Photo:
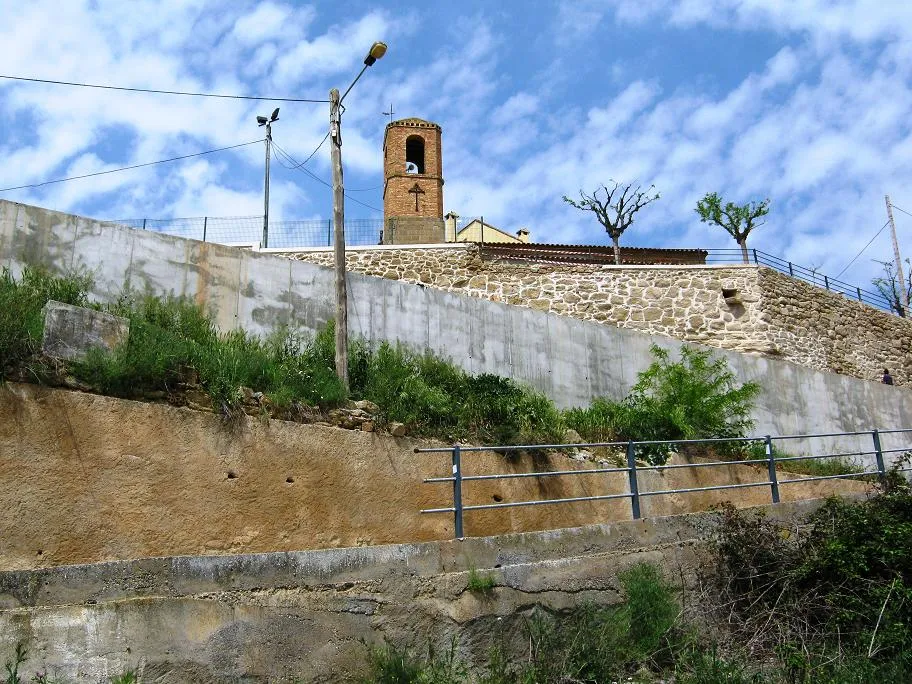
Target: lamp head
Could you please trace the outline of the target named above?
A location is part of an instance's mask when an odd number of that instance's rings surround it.
[[[386,54],[387,48],[386,44],[378,41],[373,44],[364,60],[364,64],[367,66],[372,66],[375,62]]]
[[[258,123],[259,126],[264,126],[268,121],[266,117],[262,116],[257,116],[256,119]]]
[[[277,107],[273,112],[271,116],[271,121],[273,122],[279,119],[279,110],[280,108]]]

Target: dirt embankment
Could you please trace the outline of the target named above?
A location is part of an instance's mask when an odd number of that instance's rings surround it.
[[[421,509],[452,506],[451,484],[423,484],[423,478],[449,475],[448,454],[414,454],[413,449],[429,442],[382,433],[247,417],[228,427],[214,413],[10,382],[0,389],[0,570],[158,556],[264,552],[449,539],[453,536],[452,514],[420,514]],[[631,518],[629,499],[466,512],[465,535],[476,536],[569,527]],[[465,505],[615,494],[629,492],[626,472],[465,482]],[[765,470],[748,466],[641,472],[640,492],[765,481]],[[700,510],[729,499],[740,507],[769,503],[769,487],[759,487],[643,498],[643,515],[656,516]],[[527,455],[511,463],[500,455],[484,451],[463,456],[465,475],[593,468],[558,454],[534,462]],[[783,501],[863,491],[864,483],[831,481],[783,486]]]

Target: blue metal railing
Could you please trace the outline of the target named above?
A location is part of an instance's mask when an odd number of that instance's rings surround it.
[[[659,441],[493,446],[460,446],[414,449],[414,453],[450,453],[452,475],[427,478],[422,482],[431,484],[452,483],[452,505],[420,510],[422,514],[453,513],[455,538],[464,538],[464,513],[472,511],[624,499],[630,500],[632,520],[641,518],[641,500],[645,497],[657,497],[697,492],[731,490],[744,488],[769,487],[771,503],[780,503],[780,487],[784,485],[829,480],[875,477],[883,481],[888,473],[883,455],[912,453],[912,429],[873,430],[869,431],[799,435]],[[628,473],[628,490],[598,495],[465,505],[463,484],[480,481],[610,474]],[[528,450],[559,451],[574,449],[589,449],[598,447],[616,448],[625,451],[627,466],[568,470],[471,475],[463,471],[463,455],[482,452],[504,453]],[[751,482],[676,489],[642,490],[638,474],[647,471],[659,471],[721,467],[733,465],[765,466],[766,479]],[[653,450],[658,446],[739,444],[745,446],[762,443],[765,456],[761,459],[754,458],[665,465],[637,465],[637,451],[647,447]],[[847,437],[871,438],[872,449],[804,456],[784,456],[776,454],[773,442],[804,441]],[[787,473],[787,462],[855,458],[873,456],[874,469],[863,468],[857,472],[779,479],[778,464]],[[901,435],[905,443],[898,448],[883,449],[882,435]],[[898,460],[889,471],[899,473],[912,472],[912,467],[901,467],[904,461]]]
[[[756,249],[748,249],[749,264],[765,266],[792,277],[858,301],[892,313],[897,313],[897,304],[893,303],[880,292],[855,285],[820,273],[818,269],[806,267]],[[742,251],[738,249],[710,249],[706,260],[707,264],[744,263]]]

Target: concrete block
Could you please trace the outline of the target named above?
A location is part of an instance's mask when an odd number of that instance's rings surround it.
[[[129,334],[129,320],[106,313],[50,300],[44,308],[45,324],[42,350],[47,355],[66,360],[78,360],[84,358],[90,348],[99,348],[109,351],[126,342]]]

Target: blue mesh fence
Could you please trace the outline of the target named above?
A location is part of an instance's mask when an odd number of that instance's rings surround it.
[[[246,217],[208,217],[161,219],[127,219],[110,221],[115,224],[162,233],[178,237],[231,245],[251,245],[260,246],[263,240],[263,217],[250,216]],[[309,220],[283,221],[269,222],[268,248],[327,247],[333,244],[333,234],[332,221],[328,219],[313,219]],[[348,246],[375,245],[381,243],[382,219],[353,219],[345,222],[345,241]]]

